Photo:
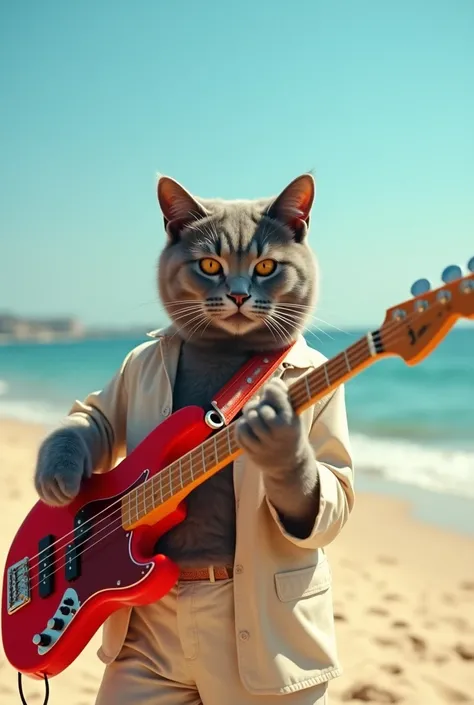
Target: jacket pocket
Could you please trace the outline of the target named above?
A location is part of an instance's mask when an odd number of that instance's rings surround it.
[[[288,602],[298,600],[313,595],[324,592],[331,586],[332,578],[329,562],[325,559],[315,566],[311,566],[307,568],[281,572],[275,574],[275,587],[278,598],[283,602]]]

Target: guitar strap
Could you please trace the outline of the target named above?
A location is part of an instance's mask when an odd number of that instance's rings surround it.
[[[216,429],[229,424],[253,395],[268,379],[279,366],[295,343],[293,342],[285,347],[274,351],[254,355],[229,381],[221,390],[211,404],[213,409],[206,414],[206,422],[211,428]]]

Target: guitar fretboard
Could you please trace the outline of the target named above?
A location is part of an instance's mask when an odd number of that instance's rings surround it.
[[[195,486],[226,466],[242,453],[235,439],[235,421],[213,435],[197,447],[166,467],[157,474],[126,495],[122,500],[122,522],[125,528],[131,527],[151,513],[162,504],[178,496],[183,496]],[[351,376],[365,366],[375,353],[372,335],[368,335],[362,338],[348,348],[309,373],[289,387],[289,395],[291,403],[296,412],[300,413],[340,385],[347,377]]]

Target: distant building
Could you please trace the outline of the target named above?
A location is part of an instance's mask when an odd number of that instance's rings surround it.
[[[84,336],[85,330],[83,324],[75,318],[71,317],[43,319],[29,318],[0,313],[0,341],[12,341],[29,340],[44,341],[60,339],[76,339]]]

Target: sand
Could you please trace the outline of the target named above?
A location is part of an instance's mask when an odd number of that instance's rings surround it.
[[[474,703],[474,539],[418,522],[411,517],[409,506],[397,500],[377,495],[361,494],[349,523],[341,535],[328,550],[334,575],[334,599],[340,652],[345,674],[330,684],[330,703],[401,703],[409,705],[435,705],[447,703]],[[0,463],[2,482],[0,501],[0,565],[2,574],[7,550],[18,526],[36,498],[31,479],[37,446],[43,434],[42,428],[1,420],[0,425]],[[103,668],[96,655],[99,638],[97,634],[83,653],[67,671],[51,680],[50,705],[93,705]],[[0,705],[17,705],[20,701],[16,689],[17,677],[0,650]],[[42,704],[42,684],[24,678],[28,703]]]

